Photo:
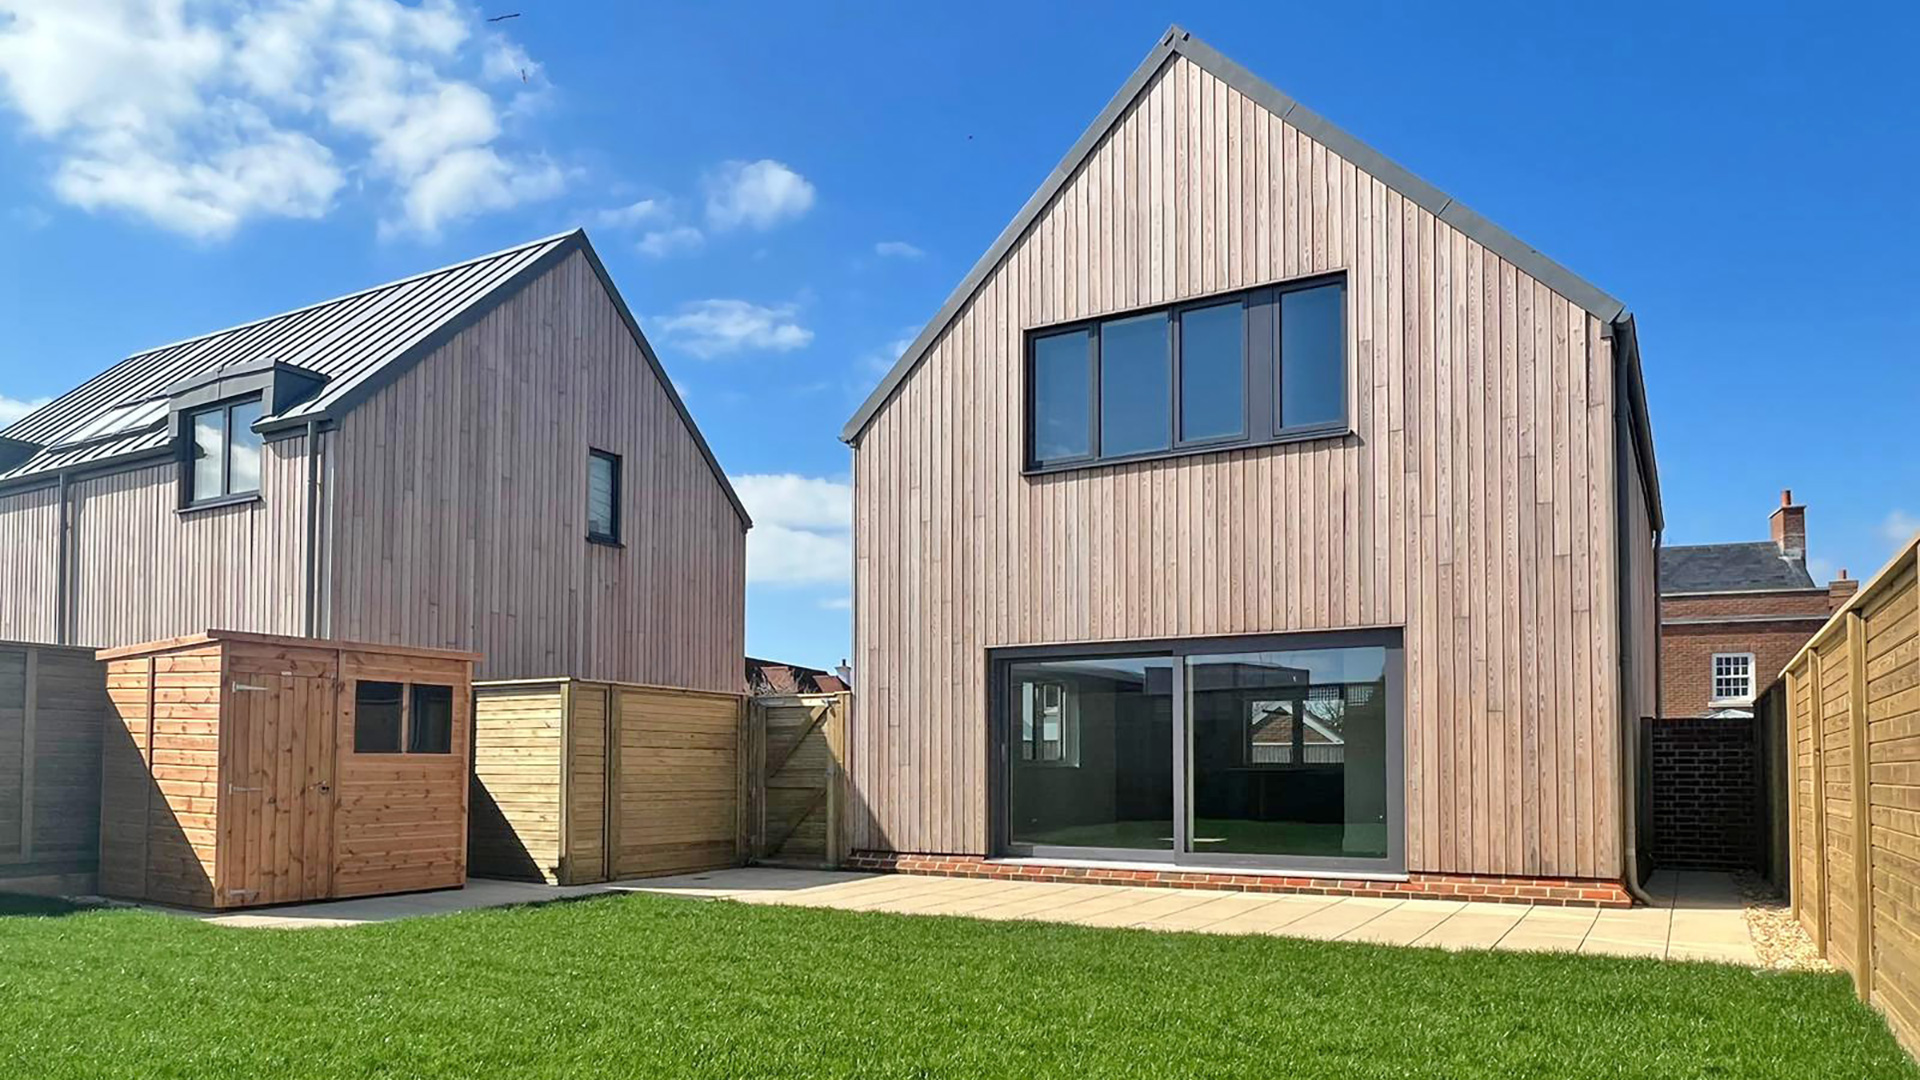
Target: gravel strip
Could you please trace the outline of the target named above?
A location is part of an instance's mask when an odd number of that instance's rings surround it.
[[[1744,913],[1756,952],[1765,967],[1777,970],[1831,971],[1835,969],[1819,952],[1812,938],[1794,917],[1788,904],[1771,883],[1752,873],[1736,873],[1735,878],[1745,904]]]

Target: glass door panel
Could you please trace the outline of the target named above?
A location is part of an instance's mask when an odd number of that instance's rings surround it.
[[[1008,666],[1008,841],[1031,848],[1173,850],[1173,659],[1166,657],[1086,657],[1013,662]]]
[[[1287,856],[1339,859],[1387,859],[1389,852],[1387,649],[1377,646],[1187,656],[1184,660],[1191,800],[1188,850],[1195,854]]]

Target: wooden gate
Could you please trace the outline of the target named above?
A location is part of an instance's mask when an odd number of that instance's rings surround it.
[[[329,898],[333,889],[334,847],[335,711],[338,685],[332,678],[246,673],[232,677],[225,733],[227,748],[218,867],[221,900],[229,903],[270,904]],[[156,745],[156,761],[166,746]]]
[[[751,700],[746,737],[748,773],[745,831],[752,861],[767,864],[836,868],[845,856],[846,731],[850,694],[832,694],[758,697]]]

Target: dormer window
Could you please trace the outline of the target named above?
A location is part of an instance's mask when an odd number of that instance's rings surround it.
[[[201,506],[259,493],[261,485],[262,438],[252,427],[263,415],[261,399],[254,397],[226,402],[186,414],[190,440],[186,473],[188,506]]]

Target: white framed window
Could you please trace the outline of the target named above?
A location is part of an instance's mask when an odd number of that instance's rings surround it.
[[[1750,653],[1723,653],[1712,656],[1712,703],[1750,701],[1754,696],[1754,656]]]
[[[1022,684],[1022,707],[1021,756],[1023,761],[1072,767],[1079,766],[1079,719],[1077,705],[1070,689],[1061,682],[1035,682]]]

